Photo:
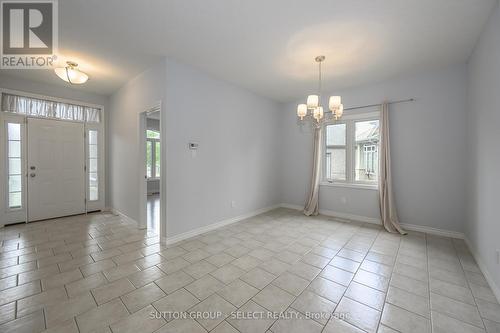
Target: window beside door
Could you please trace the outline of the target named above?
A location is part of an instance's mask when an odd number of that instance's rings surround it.
[[[146,133],[147,138],[146,141],[146,173],[148,179],[155,179],[160,178],[161,161],[161,157],[160,155],[161,151],[160,146],[160,132],[152,130],[147,130]]]
[[[378,183],[380,129],[378,115],[371,115],[363,115],[347,117],[340,122],[333,123],[325,125],[325,130],[323,164],[323,179],[325,184],[332,184],[365,187],[376,187]]]
[[[89,167],[88,176],[88,183],[89,201],[95,201],[99,200],[99,183],[98,168],[99,162],[98,130],[88,130],[88,169]]]
[[[7,156],[8,163],[7,167],[8,173],[8,205],[9,209],[18,209],[22,207],[22,144],[21,123],[8,123],[7,125]]]

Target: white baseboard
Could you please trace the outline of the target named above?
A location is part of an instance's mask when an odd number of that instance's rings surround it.
[[[479,254],[468,239],[467,237],[464,237],[464,240],[472,254],[474,258],[485,278],[493,292],[498,302],[500,303],[500,288],[496,283],[489,271],[486,265],[482,259]]]
[[[335,212],[336,211],[326,210],[320,209],[319,212],[323,215],[335,217],[342,219],[372,224],[381,225],[381,220],[377,218],[368,217],[357,215],[345,213]]]
[[[162,238],[163,243],[165,240],[168,244],[172,244],[188,238],[193,237],[212,230],[249,218],[280,207],[302,211],[303,207],[298,205],[283,203],[280,204],[264,208],[245,214],[217,222],[170,237]],[[401,224],[404,230],[426,233],[432,235],[461,239],[465,239],[465,233],[425,226],[410,224]],[[320,214],[323,215],[351,221],[358,222],[381,225],[381,222],[379,218],[368,217],[329,210],[320,209]],[[139,226],[138,222],[128,216],[117,210],[110,207],[106,209],[120,216],[126,220]]]
[[[413,231],[425,233],[438,236],[453,238],[460,239],[464,239],[465,237],[464,233],[448,230],[430,227],[429,226],[425,226],[410,224],[401,224],[402,228],[409,231]]]
[[[114,208],[108,207],[109,211],[121,217],[125,220],[136,225],[138,227],[139,227],[139,223],[135,220],[125,214]]]
[[[298,205],[282,203],[278,205],[278,206],[282,208],[286,208],[294,210],[302,211],[305,208],[303,207]]]
[[[460,232],[453,231],[411,224],[401,224],[404,230],[421,232],[429,234],[434,235],[453,238],[464,239],[464,234]],[[340,219],[348,220],[358,222],[381,225],[381,221],[380,218],[376,218],[363,216],[352,214],[345,213],[328,210],[320,209],[319,211],[321,215],[339,218]],[[282,203],[280,207],[292,209],[302,211],[304,207],[297,205]]]
[[[366,223],[373,224],[381,225],[381,222],[379,218],[375,218],[363,216],[352,214],[338,212],[330,210],[320,209],[319,212],[322,215],[338,218],[340,219]],[[290,204],[282,203],[280,207],[292,209],[301,211],[305,208],[302,206]]]
[[[280,205],[272,205],[274,206],[267,207],[234,217],[217,222],[198,228],[167,238],[163,237],[161,241],[169,245],[176,243],[189,238],[194,237],[212,230],[229,225],[266,212],[280,207]]]

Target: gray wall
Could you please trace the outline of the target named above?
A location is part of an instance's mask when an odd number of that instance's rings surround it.
[[[401,222],[405,223],[463,232],[465,211],[466,141],[466,66],[455,66],[451,68],[401,78],[397,78],[381,83],[334,92],[340,94],[346,107],[378,103],[384,100],[395,100],[413,97],[417,101],[390,106],[390,118],[394,189]],[[312,154],[312,141],[311,130],[306,126],[298,126],[296,118],[296,105],[303,100],[290,104],[283,110],[282,159],[282,202],[299,206],[304,204],[309,185]],[[320,209],[357,216],[379,219],[377,191],[372,190],[322,186],[320,190]],[[322,104],[327,105],[326,99]]]
[[[468,123],[470,152],[469,156],[470,178],[468,189],[468,222],[466,226],[466,236],[474,252],[480,256],[496,284],[497,292],[497,297],[500,296],[500,267],[496,261],[495,251],[500,250],[500,227],[498,211],[498,204],[500,181],[498,170],[500,163],[499,135],[500,117],[500,9],[497,5],[491,16],[469,61],[468,70],[469,76],[468,85],[469,119]]]
[[[158,102],[165,99],[165,78],[166,63],[163,61],[142,73],[127,83],[111,96],[110,103],[110,119],[108,128],[109,144],[108,156],[109,160],[109,180],[108,191],[110,195],[110,206],[116,209],[137,221],[139,220],[139,195],[138,191],[140,183],[138,164],[139,156],[138,140],[139,136],[139,114],[154,106]]]
[[[167,61],[166,112],[165,129],[162,134],[166,137],[167,153],[166,161],[167,179],[167,233],[172,236],[203,226],[247,213],[279,203],[279,160],[276,156],[280,149],[279,144],[280,105],[233,85],[213,78],[193,68],[171,61]],[[193,158],[187,147],[190,140],[199,143],[197,155]],[[235,207],[230,207],[233,199],[236,203]]]
[[[166,117],[165,125],[162,129],[162,143],[166,148],[166,154],[161,160],[167,174],[162,190],[166,187],[167,232],[169,237],[217,222],[244,214],[279,203],[279,158],[275,155],[278,150],[279,134],[277,130],[281,110],[279,104],[222,81],[214,79],[190,67],[167,60],[129,82],[111,97],[111,107],[109,131],[110,141],[110,178],[111,206],[134,219],[138,219],[139,213],[137,189],[139,185],[137,163],[130,163],[137,160],[138,114],[158,100],[162,100],[162,111]],[[187,146],[191,140],[200,143],[197,155],[193,157]],[[231,201],[235,201],[235,207],[231,207]]]

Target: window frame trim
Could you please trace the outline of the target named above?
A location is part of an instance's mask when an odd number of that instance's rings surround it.
[[[341,120],[336,121],[334,120],[326,122],[322,125],[323,132],[322,145],[323,150],[321,158],[322,158],[322,165],[320,185],[322,186],[341,187],[364,189],[378,190],[378,180],[376,183],[364,181],[356,181],[355,178],[355,123],[358,122],[374,120],[380,120],[380,111],[373,111],[356,114],[344,115]],[[346,180],[335,180],[326,178],[326,152],[327,148],[326,141],[326,127],[330,125],[341,124],[346,123]]]

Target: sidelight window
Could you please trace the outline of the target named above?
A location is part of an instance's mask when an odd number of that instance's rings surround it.
[[[7,167],[8,173],[8,207],[11,209],[22,208],[22,144],[21,123],[7,123],[7,139],[8,163]]]
[[[99,163],[99,157],[98,130],[88,130],[88,169],[89,167],[88,176],[88,183],[89,201],[95,201],[99,200]]]

